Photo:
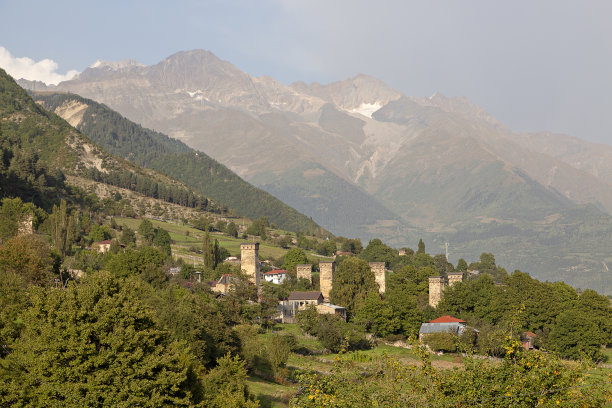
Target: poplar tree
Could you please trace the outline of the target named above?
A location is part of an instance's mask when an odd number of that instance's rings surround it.
[[[206,268],[215,269],[221,260],[221,254],[219,245],[217,240],[212,241],[209,231],[206,231],[203,238],[203,262]]]
[[[53,206],[52,215],[52,227],[53,225],[52,236],[53,244],[55,248],[63,258],[69,252],[72,244],[73,237],[72,233],[74,221],[74,217],[69,215],[66,201],[62,199],[59,207],[55,205]]]

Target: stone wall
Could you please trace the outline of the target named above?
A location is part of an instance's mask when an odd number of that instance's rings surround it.
[[[312,265],[308,264],[302,264],[300,265],[296,265],[296,270],[297,278],[298,280],[302,278],[306,279],[310,282],[312,283]]]
[[[241,268],[243,272],[249,276],[249,280],[256,285],[259,286],[261,277],[260,274],[259,258],[258,257],[259,243],[244,243],[240,245],[241,251]]]
[[[320,290],[323,295],[324,299],[328,299],[332,288],[333,279],[335,270],[335,262],[319,262],[320,274]]]
[[[385,277],[386,270],[384,262],[370,262],[369,265],[371,269],[374,274],[376,282],[379,287],[379,293],[384,295],[386,288],[386,275]]]

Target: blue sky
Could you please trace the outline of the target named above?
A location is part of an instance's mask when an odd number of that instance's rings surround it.
[[[0,65],[24,64],[14,58],[29,57],[31,65],[45,59],[53,60],[36,66],[38,75],[64,74],[71,70],[81,71],[97,59],[116,61],[130,58],[149,66],[178,51],[198,48],[207,49],[252,75],[269,75],[284,83],[298,81],[327,83],[363,73],[373,75],[408,95],[427,96],[437,92],[450,96],[466,96],[518,132],[546,130],[571,134],[585,139],[612,144],[612,117],[610,113],[612,88],[612,1],[517,1],[498,2],[487,0],[395,1],[295,0],[151,1],[0,0],[0,46],[5,49]]]

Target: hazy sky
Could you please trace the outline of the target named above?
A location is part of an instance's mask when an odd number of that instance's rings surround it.
[[[466,96],[515,130],[547,130],[571,134],[589,140],[612,143],[612,1],[512,0],[395,1],[271,0],[168,1],[0,0],[0,67],[51,82],[61,80],[69,70],[81,71],[97,59],[115,61],[131,58],[149,66],[178,51],[198,48],[207,49],[252,75],[269,75],[284,83],[298,81],[327,83],[363,73],[375,76],[408,95],[427,96],[437,92],[450,96]]]

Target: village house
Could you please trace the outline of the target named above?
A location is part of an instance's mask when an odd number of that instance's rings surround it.
[[[432,333],[449,333],[460,336],[464,332],[466,328],[466,322],[460,319],[455,318],[448,315],[446,315],[422,324],[419,333],[419,340],[423,341],[423,338]]]
[[[96,250],[100,253],[107,253],[110,249],[112,241],[110,240],[105,240],[96,243]]]
[[[263,276],[266,281],[275,284],[280,284],[285,280],[287,272],[286,270],[274,270],[267,272],[263,273]]]
[[[332,314],[340,316],[346,321],[346,308],[326,302],[324,304],[324,299],[322,293],[318,291],[311,291],[309,292],[292,292],[286,301],[279,302],[279,310],[280,318],[283,323],[294,323],[296,314],[300,311],[304,310],[310,306],[314,306],[319,314]]]
[[[223,274],[220,279],[216,282],[209,282],[209,286],[210,286],[212,291],[221,294],[225,295],[231,290],[232,290],[234,286],[233,282],[233,278],[231,274]]]
[[[240,265],[241,262],[239,258],[235,256],[229,256],[223,261],[226,263],[228,263],[236,265]]]

